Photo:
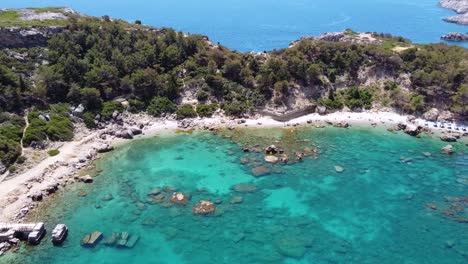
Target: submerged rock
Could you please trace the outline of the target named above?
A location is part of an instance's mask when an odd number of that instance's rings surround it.
[[[230,203],[233,204],[239,204],[243,202],[243,197],[239,196],[233,196],[232,198],[231,196]]]
[[[211,201],[203,200],[201,200],[201,201],[195,204],[192,209],[193,214],[198,214],[205,215],[213,213],[215,211],[216,207]]]
[[[334,166],[336,172],[338,173],[342,173],[345,169],[343,167],[339,166]]]
[[[102,199],[102,201],[109,201],[113,200],[113,196],[110,194],[105,195]]]
[[[292,236],[283,236],[285,237],[281,237],[275,241],[275,245],[279,253],[284,256],[297,259],[301,259],[305,254],[307,249],[303,239]]]
[[[270,169],[268,167],[262,166],[259,166],[252,168],[251,172],[255,177],[259,177],[267,175],[270,173]]]
[[[251,193],[256,191],[257,189],[257,187],[255,185],[247,183],[239,183],[241,184],[234,185],[232,188],[234,191],[244,193]]]
[[[271,155],[268,155],[264,157],[265,162],[272,163],[273,163],[273,164],[278,162],[279,158],[275,156]]]
[[[159,188],[156,188],[148,192],[148,196],[155,196],[161,193],[163,191]]]

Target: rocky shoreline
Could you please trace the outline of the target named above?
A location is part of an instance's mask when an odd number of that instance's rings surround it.
[[[125,143],[134,138],[150,137],[165,131],[170,132],[199,130],[214,131],[224,128],[229,129],[248,127],[264,128],[273,127],[294,127],[306,125],[318,127],[329,125],[337,127],[346,128],[353,124],[365,124],[374,126],[383,125],[387,126],[390,132],[401,130],[412,136],[417,136],[421,133],[439,133],[442,141],[453,142],[463,137],[467,137],[468,133],[448,133],[435,131],[430,127],[424,126],[425,120],[416,118],[412,116],[404,116],[391,112],[367,112],[361,113],[339,112],[328,114],[313,113],[283,122],[276,121],[269,117],[257,115],[247,118],[236,119],[226,117],[220,114],[211,118],[203,118],[189,119],[177,121],[172,117],[156,118],[143,114],[115,113],[111,121],[99,124],[100,129],[91,131],[84,127],[82,123],[76,124],[76,135],[74,141],[63,144],[59,149],[61,154],[43,160],[29,169],[4,182],[0,183],[0,203],[1,221],[22,222],[29,212],[37,208],[40,202],[69,185],[79,182],[83,184],[93,183],[93,176],[79,174],[84,170],[93,170],[93,161],[100,158],[102,154],[113,150],[116,145]],[[434,110],[425,114],[425,119],[442,120],[451,117],[446,113],[440,113]],[[452,145],[448,145],[440,152],[450,154],[454,151]]]

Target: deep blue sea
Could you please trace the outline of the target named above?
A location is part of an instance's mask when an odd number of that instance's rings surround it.
[[[447,32],[467,32],[468,27],[443,22],[442,18],[453,15],[453,11],[439,7],[438,0],[101,0],[97,1],[83,0],[0,0],[0,7],[24,7],[69,6],[83,13],[96,16],[108,15],[130,21],[141,19],[143,23],[158,27],[171,27],[183,32],[204,34],[214,41],[240,51],[261,51],[284,48],[293,41],[305,35],[318,35],[325,32],[341,31],[347,28],[363,32],[383,32],[406,37],[417,43],[427,43],[440,42],[440,37]]]
[[[437,139],[425,138],[418,139],[401,133],[393,134],[382,128],[353,127],[349,129],[322,128],[234,130],[215,135],[205,132],[164,136],[134,141],[120,147],[97,162],[97,175],[93,184],[78,183],[48,200],[30,217],[31,221],[45,220],[50,231],[56,223],[66,223],[70,229],[70,234],[62,247],[53,247],[48,236],[38,247],[24,246],[16,253],[0,258],[0,263],[17,264],[29,263],[40,264],[96,264],[165,263],[169,264],[254,263],[300,263],[463,264],[468,263],[468,224],[461,221],[468,221],[468,147],[455,142],[455,153],[451,155],[440,154],[440,148],[446,144]],[[100,244],[91,249],[80,247],[80,239],[86,234],[95,230],[103,231],[105,240],[114,232],[126,232],[141,238],[133,249],[121,249]],[[308,153],[307,147],[319,152],[293,164],[265,164],[262,149],[272,143],[284,149],[292,161],[296,151]],[[169,203],[173,191],[163,191],[164,199],[157,203],[147,192],[169,186],[192,197],[186,206]],[[209,200],[217,203],[215,212],[210,216],[192,215],[192,206],[200,200]],[[255,177],[252,172],[261,167],[267,175]],[[334,166],[340,166],[345,170],[339,174]],[[245,154],[244,147],[253,151]]]

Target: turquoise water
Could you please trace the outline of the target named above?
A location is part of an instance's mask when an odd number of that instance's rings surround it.
[[[284,48],[293,41],[304,35],[317,35],[325,32],[338,31],[350,28],[356,31],[372,31],[389,33],[406,37],[418,43],[427,43],[440,42],[440,37],[448,32],[467,32],[467,27],[443,22],[442,18],[455,14],[453,11],[438,7],[439,0],[281,0],[153,0],[102,0],[98,1],[76,0],[0,0],[0,7],[19,7],[70,6],[83,13],[96,16],[108,15],[132,21],[140,19],[147,25],[172,27],[184,32],[204,34],[230,48],[242,51],[260,51]]]
[[[455,146],[459,153],[449,156],[438,153],[444,143],[433,139],[417,139],[401,134],[392,134],[383,129],[354,128],[350,129],[335,128],[286,130],[276,129],[232,131],[217,135],[202,133],[187,135],[164,136],[132,142],[119,148],[97,163],[99,173],[93,184],[76,184],[69,191],[60,193],[51,203],[46,214],[33,216],[31,220],[45,219],[50,229],[57,223],[66,223],[72,231],[62,248],[53,247],[48,240],[35,247],[24,246],[19,252],[0,259],[0,263],[253,263],[442,263],[452,264],[468,262],[468,224],[455,221],[468,217],[468,203],[454,197],[468,197],[468,149],[460,143]],[[80,247],[80,240],[85,234],[98,229],[108,236],[112,232],[127,232],[142,237],[133,249],[110,248],[100,244],[91,250]],[[262,152],[244,153],[243,146],[257,151],[273,142],[290,153],[310,148],[318,150],[316,157],[310,156],[299,162],[287,165],[264,165]],[[186,207],[166,202],[153,204],[148,202],[148,190],[170,186],[193,196]],[[192,205],[200,200],[220,201],[213,216],[192,215]],[[240,183],[248,183],[257,187],[253,193],[235,192],[231,187]],[[262,177],[253,177],[251,169],[258,166],[266,166],[271,173]],[[341,174],[334,171],[336,165],[345,168]],[[112,201],[103,201],[103,197],[110,194],[114,197]],[[242,197],[242,203],[230,203],[234,196],[238,200]],[[85,197],[77,196],[80,191],[87,192]],[[422,152],[431,152],[428,158]]]

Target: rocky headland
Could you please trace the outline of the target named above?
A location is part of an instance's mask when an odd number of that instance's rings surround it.
[[[451,16],[447,18],[442,19],[447,22],[454,23],[462,25],[468,25],[468,0],[440,0],[440,3],[441,7],[454,10],[455,12],[459,14],[460,15],[452,16]]]

